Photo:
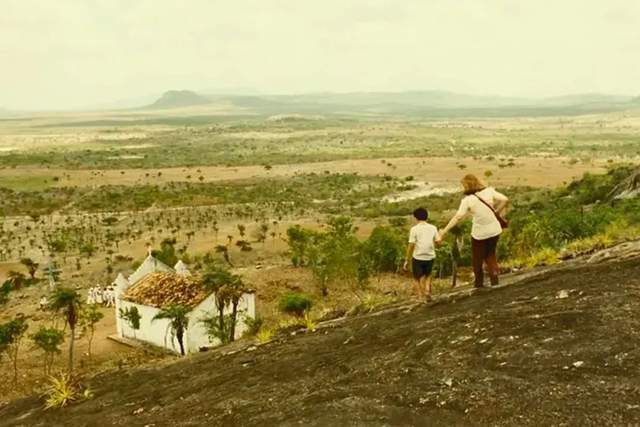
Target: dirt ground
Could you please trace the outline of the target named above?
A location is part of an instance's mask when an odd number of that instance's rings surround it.
[[[265,245],[257,244],[255,252],[243,253],[236,247],[232,247],[231,258],[238,267],[236,270],[257,293],[257,313],[264,319],[266,328],[276,328],[285,317],[277,308],[280,297],[290,291],[302,292],[314,298],[314,306],[310,314],[315,320],[337,310],[345,312],[358,303],[357,297],[351,292],[343,290],[331,291],[328,297],[322,299],[309,269],[294,268],[285,254],[288,245],[280,238],[269,240]],[[143,352],[112,341],[108,337],[116,332],[115,321],[116,314],[114,308],[101,308],[104,317],[97,325],[92,347],[93,360],[89,362],[86,337],[79,333],[76,343],[75,357],[82,372],[97,372],[121,365],[130,366],[154,360],[161,355],[157,352]],[[46,282],[15,291],[7,304],[0,309],[0,323],[21,314],[28,318],[29,328],[27,335],[33,333],[42,325],[50,326],[53,314],[39,310],[38,302],[42,296],[48,294]],[[26,336],[20,354],[20,381],[16,387],[10,382],[0,382],[0,401],[27,396],[42,386],[44,378],[42,372],[42,352],[32,347],[31,340]],[[111,274],[105,274],[106,267],[103,254],[96,254],[80,273],[76,273],[72,257],[66,265],[59,259],[63,272],[62,283],[76,287],[82,296],[86,296],[88,288],[98,283],[104,286],[115,278],[121,270],[127,275],[133,272],[130,265],[121,265]],[[387,274],[379,279],[374,278],[366,295],[382,301],[407,298],[410,292],[410,280],[400,275]],[[145,238],[130,243],[125,242],[120,245],[119,253],[140,261],[146,255]],[[203,253],[211,248],[214,237],[212,232],[198,234],[190,243],[190,252]],[[0,263],[0,284],[5,280],[9,270],[25,271],[23,266],[17,262]],[[65,370],[68,337],[63,346],[63,355],[56,358],[54,372]],[[359,237],[367,237],[375,223],[358,221]],[[233,233],[236,227],[234,222],[219,223],[221,236]],[[6,360],[0,360],[0,378],[10,374],[10,366]],[[304,219],[296,222],[312,228],[319,225],[313,221]],[[286,229],[289,224],[283,221],[281,229]],[[36,258],[43,264],[47,261]],[[44,274],[38,271],[38,278]]]
[[[333,173],[358,173],[362,175],[387,175],[404,178],[411,175],[417,180],[424,181],[437,185],[445,186],[458,183],[461,176],[466,173],[474,173],[481,175],[489,169],[493,174],[491,184],[498,186],[526,185],[537,187],[555,187],[580,177],[585,173],[602,173],[606,171],[607,159],[601,159],[586,163],[582,162],[571,164],[568,158],[518,157],[513,167],[498,168],[498,160],[491,160],[467,158],[406,157],[387,159],[392,166],[382,164],[381,159],[357,159],[285,165],[274,165],[270,171],[259,165],[227,167],[221,166],[205,166],[190,168],[94,170],[87,169],[77,170],[24,167],[20,168],[0,169],[0,183],[10,186],[13,181],[25,177],[48,179],[51,186],[78,186],[156,184],[167,182],[188,181],[187,176],[192,176],[191,182],[199,182],[196,177],[203,176],[203,182],[212,182],[247,179],[261,179],[279,177],[289,177],[296,174],[319,173],[329,170]],[[54,182],[53,177],[60,177],[59,181]],[[461,170],[459,165],[464,165],[465,169]]]
[[[228,349],[197,355],[173,364],[101,374],[87,382],[96,395],[91,399],[62,410],[42,411],[42,401],[36,397],[10,403],[0,411],[4,426],[57,426],[134,425],[138,426],[239,425],[430,425],[545,425],[634,425],[640,422],[640,374],[637,368],[640,358],[640,266],[635,259],[623,262],[611,261],[595,264],[569,263],[511,285],[428,306],[419,305],[353,318],[313,332],[283,336],[270,343],[233,352]]]

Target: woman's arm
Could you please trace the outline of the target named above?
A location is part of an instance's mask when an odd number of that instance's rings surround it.
[[[404,264],[403,268],[404,270],[408,270],[409,266],[409,261],[413,256],[414,249],[415,247],[415,243],[409,243],[407,247]]]
[[[440,231],[439,235],[439,239],[436,241],[440,242],[444,239],[445,235],[463,219],[465,215],[458,212],[452,218],[444,229]]]
[[[440,232],[438,237],[436,241],[437,243],[441,243],[448,232],[454,227],[468,214],[469,208],[467,204],[466,199],[463,199],[457,212],[452,218],[444,229]]]

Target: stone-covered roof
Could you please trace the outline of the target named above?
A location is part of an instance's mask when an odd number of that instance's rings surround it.
[[[132,286],[123,294],[122,299],[135,303],[160,308],[173,304],[178,304],[194,308],[211,294],[205,290],[200,281],[192,277],[178,274],[174,272],[156,272],[147,275]]]

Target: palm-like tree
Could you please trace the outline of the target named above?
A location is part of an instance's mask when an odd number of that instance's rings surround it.
[[[229,332],[229,341],[231,342],[235,340],[235,331],[237,322],[238,308],[239,303],[246,290],[245,286],[240,276],[234,274],[228,275],[228,281],[221,287],[216,296],[218,298],[226,302],[231,303],[232,308]]]
[[[8,276],[8,281],[10,282],[14,289],[18,290],[19,289],[26,283],[26,278],[24,274],[20,272],[16,271],[9,271]]]
[[[232,307],[231,318],[231,324],[229,328],[229,341],[234,341],[235,337],[235,329],[237,321],[238,306],[241,298],[246,291],[246,287],[241,277],[225,269],[218,266],[213,265],[208,267],[203,276],[203,284],[206,289],[214,293],[216,298],[216,304],[218,311],[218,321],[220,330],[224,330],[225,323],[224,314],[224,310],[230,303]]]
[[[70,336],[68,366],[69,374],[71,374],[73,369],[73,362],[75,338],[75,330],[78,323],[81,309],[81,299],[79,294],[73,289],[61,287],[56,290],[50,299],[49,305],[52,310],[61,313],[70,329]]]
[[[188,317],[189,309],[183,305],[173,304],[161,309],[154,317],[152,321],[159,319],[165,319],[169,320],[169,327],[172,337],[176,337],[180,348],[180,352],[183,357],[185,355],[184,344],[183,337],[184,339],[184,334],[188,326],[189,319]]]
[[[30,277],[33,281],[35,279],[35,275],[39,266],[39,264],[34,261],[30,258],[21,258],[20,263],[26,267],[30,276]]]

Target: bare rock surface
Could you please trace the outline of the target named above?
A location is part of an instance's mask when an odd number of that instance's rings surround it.
[[[94,426],[98,425],[211,426],[258,425],[365,426],[468,426],[638,425],[640,418],[640,265],[636,257],[639,243],[631,243],[581,259],[506,277],[502,286],[477,293],[464,287],[430,305],[400,304],[368,314],[320,324],[316,331],[282,335],[265,345],[243,344],[190,357],[172,364],[101,374],[87,381],[95,397],[64,409],[44,411],[39,396],[12,402],[0,409],[2,426]]]

